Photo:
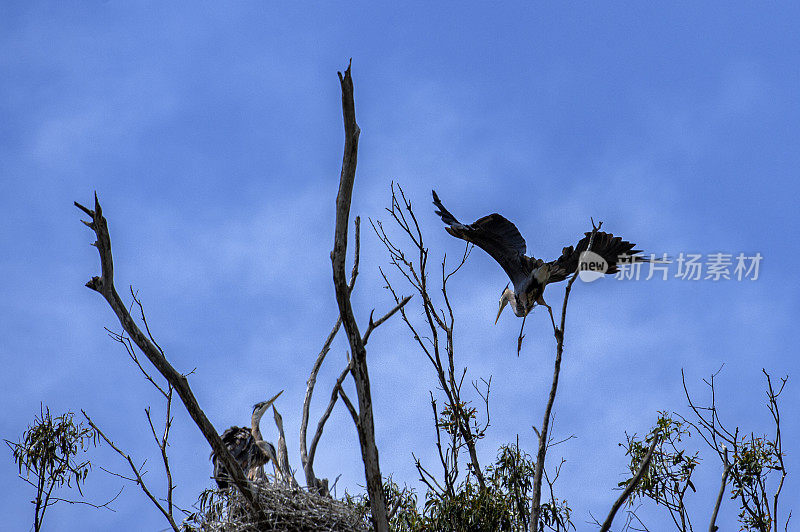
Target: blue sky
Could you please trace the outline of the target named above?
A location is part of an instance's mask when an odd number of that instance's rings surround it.
[[[16,439],[45,402],[54,412],[87,410],[118,444],[149,465],[152,488],[164,487],[142,409],[159,400],[102,327],[119,327],[105,302],[82,285],[99,270],[98,258],[72,201],[89,202],[96,189],[109,219],[120,291],[131,284],[140,292],[154,333],[178,370],[195,371],[190,384],[217,428],[246,423],[250,406],[285,388],[280,401],[293,467],[299,467],[297,429],[307,373],[336,316],[329,257],[342,145],[340,95],[337,74],[352,56],[358,121],[362,132],[352,214],[384,220],[391,180],[401,183],[417,209],[433,257],[459,254],[464,247],[445,233],[429,202],[432,187],[463,221],[498,211],[516,223],[534,255],[551,259],[589,227],[589,216],[653,253],[762,253],[758,281],[660,281],[579,283],[572,294],[555,432],[577,437],[551,451],[552,464],[565,457],[559,493],[570,501],[578,530],[588,529],[590,515],[605,516],[625,469],[624,432],[645,432],[662,408],[686,413],[680,376],[683,367],[694,390],[724,363],[718,390],[727,420],[757,434],[770,428],[760,369],[791,377],[782,401],[787,467],[784,501],[800,500],[795,336],[799,290],[790,264],[800,253],[796,236],[800,132],[798,6],[742,2],[725,5],[614,3],[405,3],[404,7],[258,2],[164,7],[157,3],[89,2],[53,5],[6,1],[0,9],[0,155],[3,193],[0,268],[6,280],[0,289],[1,437]],[[458,359],[472,378],[493,376],[492,426],[479,451],[487,464],[501,443],[516,439],[532,453],[552,372],[554,345],[546,313],[535,311],[520,358],[514,353],[519,321],[509,314],[492,326],[498,297],[508,279],[488,256],[477,250],[451,286],[456,311]],[[411,452],[435,464],[428,398],[435,377],[398,320],[374,332],[368,351],[382,470],[417,487]],[[166,524],[136,487],[128,485],[110,512],[64,505],[48,511],[50,529],[162,529]],[[211,481],[207,445],[181,409],[176,409],[171,450],[179,503],[187,508]],[[364,479],[350,416],[336,407],[318,452],[315,470],[353,491]],[[360,321],[391,306],[376,269],[388,261],[376,238],[364,227],[361,271],[353,301]],[[32,520],[30,494],[6,451],[0,470],[6,488],[0,506],[7,523],[23,530]],[[690,503],[702,528],[712,507],[722,469],[697,441],[704,456]],[[320,376],[313,413],[318,415],[345,358],[346,343],[339,337]],[[96,467],[86,489],[93,502],[122,484]],[[96,464],[123,472],[125,464],[104,447],[91,454]],[[733,529],[736,507],[724,501],[722,529]],[[665,517],[642,510],[656,531]],[[560,300],[561,287],[549,288],[550,303]]]

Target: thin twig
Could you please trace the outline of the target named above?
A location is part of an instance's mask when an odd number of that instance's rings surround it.
[[[328,406],[321,416],[317,426],[316,432],[312,439],[308,454],[309,463],[313,463],[317,447],[323,432],[324,427],[333,410],[334,407],[338,399],[338,391],[351,369],[351,361],[348,364],[338,377],[332,390],[331,397]]]
[[[116,510],[110,507],[111,502],[112,503],[120,496],[124,489],[124,485],[113,497],[106,502],[101,504],[92,503],[87,501],[80,501],[55,497],[50,497],[50,505],[60,502],[66,503],[74,505],[85,505],[97,509],[106,509],[112,512],[116,512]]]
[[[762,371],[766,378],[768,387],[767,393],[768,399],[768,408],[773,418],[775,425],[775,438],[774,440],[775,452],[778,462],[778,469],[781,473],[781,477],[777,488],[773,496],[773,510],[772,514],[773,527],[773,531],[777,532],[778,522],[778,502],[787,473],[784,465],[780,421],[780,412],[778,406],[777,400],[784,388],[788,379],[788,376],[781,379],[781,385],[777,392],[774,391],[770,376],[763,367]]]
[[[471,415],[461,398],[461,388],[466,372],[465,368],[458,377],[455,367],[453,334],[455,318],[447,291],[447,281],[464,265],[472,247],[467,245],[461,259],[452,271],[447,272],[446,255],[441,262],[441,289],[446,309],[437,309],[429,294],[427,269],[428,251],[424,244],[422,232],[413,209],[401,186],[392,183],[391,207],[386,210],[411,243],[416,260],[411,259],[387,234],[381,222],[370,220],[374,231],[389,253],[391,263],[420,296],[428,335],[424,337],[412,322],[404,309],[400,310],[402,318],[416,341],[436,370],[440,388],[446,396],[446,407],[452,411],[455,430],[449,432],[451,440],[450,452],[441,452],[444,461],[453,465],[445,465],[446,475],[454,479],[453,474],[457,475],[459,447],[466,446],[470,457],[469,472],[475,476],[481,489],[485,488],[485,482],[478,458],[475,442],[479,429],[474,434],[471,425]],[[379,269],[387,288],[399,304],[400,298],[384,271]],[[442,349],[446,357],[442,357]]]
[[[341,397],[355,424],[358,430],[359,424],[359,417],[357,412],[355,408],[350,400],[344,391],[340,384],[336,389]]]
[[[363,344],[366,345],[369,337],[373,331],[391,317],[411,300],[412,296],[406,296],[388,312],[378,320],[373,322],[371,312],[368,327],[362,340]]]
[[[88,423],[109,446],[127,461],[135,477],[135,481],[141,488],[146,495],[164,516],[167,520],[174,531],[179,532],[180,530],[170,511],[164,508],[160,502],[152,494],[145,483],[139,470],[134,463],[130,456],[117,447],[97,426],[88,415],[85,411],[81,410]]]

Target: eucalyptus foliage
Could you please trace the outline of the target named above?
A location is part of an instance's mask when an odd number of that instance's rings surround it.
[[[48,407],[41,406],[40,413],[23,433],[18,442],[5,441],[12,451],[15,462],[18,466],[20,476],[36,489],[36,496],[32,502],[35,506],[34,527],[36,531],[40,530],[46,509],[62,499],[53,496],[55,488],[74,487],[82,494],[82,487],[91,469],[90,460],[79,460],[78,456],[84,452],[91,446],[96,446],[98,442],[96,432],[90,427],[74,422],[74,413],[68,412],[54,418]]]

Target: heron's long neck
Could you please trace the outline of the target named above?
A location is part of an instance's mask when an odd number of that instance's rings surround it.
[[[262,417],[266,411],[266,409],[260,409],[253,413],[251,420],[251,433],[254,439],[258,441],[263,439],[260,429],[260,421]]]
[[[507,288],[503,295],[507,302],[514,308],[516,307],[516,298],[514,292]]]
[[[516,316],[521,317],[525,315],[524,311],[518,309],[516,296],[512,290],[506,289],[503,296],[511,307]]]

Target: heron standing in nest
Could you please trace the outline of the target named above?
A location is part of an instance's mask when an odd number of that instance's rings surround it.
[[[233,426],[224,431],[222,438],[224,444],[240,466],[249,480],[254,481],[259,481],[267,479],[263,467],[270,461],[276,466],[277,461],[275,448],[272,443],[264,440],[260,430],[260,421],[266,411],[281,394],[282,390],[268,401],[260,402],[254,405],[251,420],[250,428]],[[214,477],[220,490],[229,487],[230,478],[222,462],[216,454],[212,452],[211,457],[214,467]]]

